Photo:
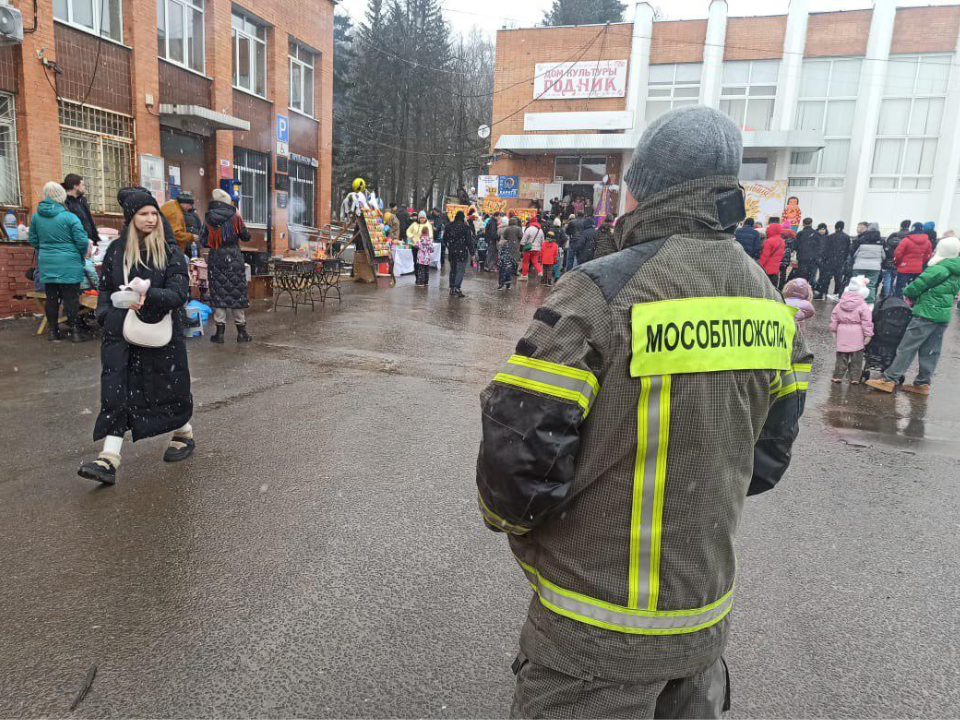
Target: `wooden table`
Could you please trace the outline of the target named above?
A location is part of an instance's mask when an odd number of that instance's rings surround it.
[[[25,297],[36,300],[42,319],[36,335],[41,335],[46,331],[48,323],[45,313],[45,306],[46,294],[41,292],[28,292]],[[79,296],[79,302],[81,314],[92,313],[96,309],[98,298],[95,296],[85,294],[81,292]],[[65,318],[61,317],[58,322],[62,322]]]

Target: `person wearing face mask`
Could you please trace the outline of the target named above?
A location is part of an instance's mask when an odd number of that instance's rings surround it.
[[[173,432],[163,458],[167,462],[186,460],[195,448],[191,423],[193,404],[189,367],[180,310],[189,297],[189,282],[186,259],[180,249],[166,241],[158,203],[148,192],[123,189],[118,198],[124,213],[125,225],[118,239],[108,248],[102,264],[96,318],[102,329],[101,362],[101,408],[94,430],[94,440],[105,440],[98,459],[82,463],[78,470],[79,476],[107,485],[116,483],[124,435],[129,432],[135,441]],[[136,312],[141,322],[161,325],[169,314],[172,322],[171,340],[161,347],[145,347],[129,341],[125,327],[128,312]],[[132,303],[126,296],[139,295]]]
[[[488,528],[508,535],[512,551],[534,591],[513,669],[517,679],[511,717],[719,717],[729,706],[728,669],[722,657],[728,634],[728,616],[737,596],[735,542],[746,498],[773,488],[787,469],[805,399],[812,358],[787,306],[761,269],[734,240],[733,230],[746,215],[739,183],[743,136],[735,123],[717,109],[692,105],[663,114],[645,129],[624,179],[630,212],[616,225],[617,251],[570,270],[535,314],[531,325],[482,396],[482,440],[476,469],[480,511]]]

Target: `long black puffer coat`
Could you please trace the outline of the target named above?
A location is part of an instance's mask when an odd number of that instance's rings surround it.
[[[206,214],[206,222],[201,236],[204,244],[210,247],[208,258],[208,270],[211,306],[215,308],[242,309],[249,307],[249,300],[244,261],[239,243],[250,241],[250,235],[235,207],[231,204],[219,201],[212,201]]]
[[[139,317],[145,322],[158,322],[167,312],[173,312],[173,332],[171,342],[163,348],[149,349],[128,344],[123,336],[123,324],[128,311],[114,308],[109,296],[124,284],[123,257],[127,227],[107,250],[102,268],[96,317],[102,329],[101,362],[101,410],[95,425],[94,439],[99,440],[108,435],[123,436],[128,429],[134,441],[171,432],[189,423],[193,410],[189,368],[180,310],[189,298],[189,282],[186,259],[178,247],[167,245],[166,267],[138,266],[132,269],[130,278],[139,277],[152,281]]]

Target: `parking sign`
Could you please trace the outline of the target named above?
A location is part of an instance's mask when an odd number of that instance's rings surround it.
[[[287,117],[277,114],[277,142],[288,144],[289,142],[289,122]]]

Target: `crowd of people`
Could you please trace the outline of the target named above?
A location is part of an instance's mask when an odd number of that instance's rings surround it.
[[[960,241],[951,230],[938,239],[935,223],[902,221],[898,230],[884,238],[876,222],[859,222],[855,238],[846,233],[844,221],[837,221],[831,233],[827,225],[804,217],[797,232],[774,216],[765,227],[748,217],[735,231],[735,237],[748,255],[758,262],[772,283],[797,310],[797,323],[805,323],[816,311],[811,301],[826,299],[838,303],[831,316],[831,331],[835,334],[837,356],[832,382],[868,385],[889,394],[898,386],[908,392],[927,396],[941,351],[943,335],[960,291]],[[920,367],[914,383],[904,384],[904,375],[917,357]],[[870,379],[870,369],[880,370],[881,377]]]
[[[438,209],[416,211],[412,208],[399,208],[395,202],[384,213],[383,231],[389,240],[402,242],[413,251],[417,287],[427,287],[435,242],[441,246],[441,266],[445,255],[449,262],[450,294],[463,299],[462,285],[467,267],[472,264],[481,272],[497,273],[498,279],[497,290],[510,290],[515,282],[534,279],[550,287],[566,272],[593,259],[598,247],[613,247],[615,216],[608,215],[598,224],[592,213],[592,205],[563,217],[557,204],[558,213],[538,211],[525,220],[515,212],[482,213],[471,207],[467,212],[458,211],[452,220]]]

